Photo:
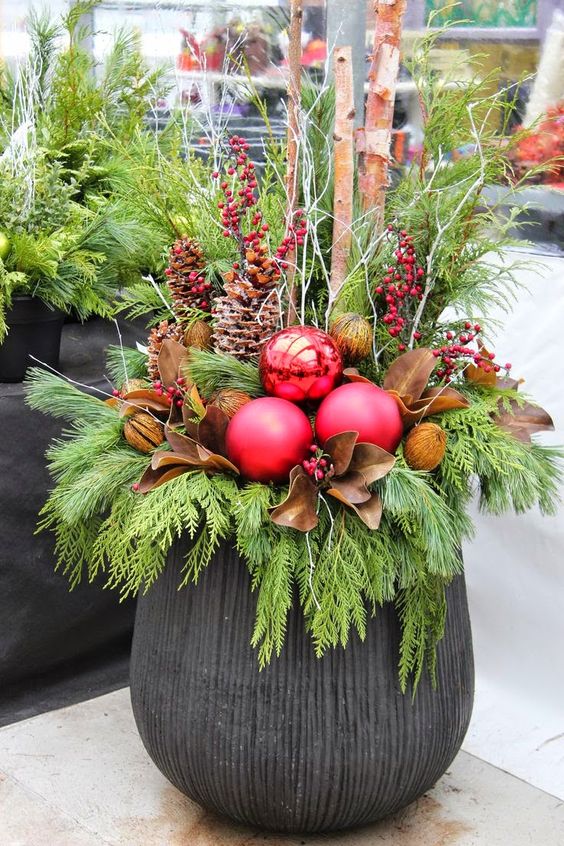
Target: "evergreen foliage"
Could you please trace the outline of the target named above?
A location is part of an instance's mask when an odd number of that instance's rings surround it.
[[[285,497],[286,491],[255,483],[243,484],[226,475],[209,476],[199,471],[185,473],[143,497],[131,491],[148,461],[124,442],[118,410],[76,389],[58,377],[35,368],[27,381],[30,406],[72,421],[72,428],[50,447],[48,459],[56,485],[43,510],[41,526],[55,531],[58,563],[73,584],[103,574],[109,586],[119,589],[123,596],[148,590],[162,571],[174,540],[186,533],[194,540],[182,571],[181,586],[194,584],[223,541],[232,538],[248,565],[258,601],[253,639],[262,667],[282,650],[287,617],[296,590],[317,654],[347,644],[352,627],[364,638],[367,618],[386,602],[395,601],[402,623],[400,678],[404,690],[411,675],[415,685],[426,665],[433,674],[436,645],[444,629],[446,585],[461,571],[460,543],[473,529],[465,511],[474,485],[478,485],[482,509],[496,513],[511,507],[519,512],[538,504],[545,513],[553,513],[561,474],[559,449],[521,443],[497,427],[491,417],[500,395],[508,402],[516,393],[472,389],[472,406],[447,412],[437,418],[448,434],[448,450],[437,474],[413,472],[401,461],[378,485],[385,506],[380,530],[373,531],[329,497],[320,502],[318,527],[308,535],[273,524],[267,510]]]
[[[132,490],[147,467],[147,459],[126,442],[118,408],[83,393],[55,376],[34,369],[27,382],[30,406],[66,419],[71,427],[50,447],[48,458],[55,485],[43,510],[41,527],[55,531],[58,563],[74,585],[101,576],[124,596],[148,590],[162,571],[174,541],[185,533],[193,540],[182,569],[181,587],[194,585],[223,542],[234,543],[248,565],[256,598],[256,616],[252,642],[262,667],[282,650],[289,609],[298,601],[318,655],[347,643],[353,629],[363,639],[368,618],[387,602],[395,603],[402,625],[399,672],[404,691],[411,676],[415,688],[426,667],[434,677],[436,646],[444,631],[447,585],[462,571],[461,542],[473,532],[466,508],[476,492],[482,509],[495,514],[537,508],[553,514],[562,477],[562,450],[517,440],[495,422],[500,409],[526,403],[526,396],[498,386],[482,387],[457,374],[455,387],[468,398],[468,408],[454,408],[432,417],[446,433],[446,454],[434,472],[420,472],[409,468],[399,447],[395,467],[371,487],[382,498],[383,512],[379,530],[370,530],[353,512],[319,490],[317,527],[306,533],[274,524],[268,510],[285,500],[287,489],[193,469],[142,496]],[[515,220],[500,221],[495,209],[482,209],[481,192],[486,181],[507,179],[507,144],[499,141],[508,114],[502,95],[485,96],[477,81],[458,89],[438,85],[428,65],[435,34],[419,46],[416,79],[426,122],[424,153],[388,193],[385,222],[413,236],[417,256],[425,265],[425,293],[413,325],[412,345],[439,349],[448,330],[458,335],[465,321],[483,323],[491,304],[505,305],[515,290],[514,268],[493,266],[491,256],[512,242],[507,235]],[[30,278],[70,282],[60,269],[69,249],[85,278],[109,285],[114,271],[131,282],[119,305],[129,317],[147,315],[150,323],[172,318],[164,272],[170,243],[180,236],[196,239],[205,252],[206,276],[220,292],[224,274],[240,256],[235,239],[224,237],[217,213],[218,193],[210,173],[222,166],[221,142],[207,164],[181,151],[191,128],[173,122],[157,143],[136,124],[120,131],[120,100],[104,116],[106,151],[104,179],[113,201],[105,206],[105,228],[133,261],[120,267],[117,256],[100,249],[98,207],[92,203],[78,214],[72,186],[86,183],[68,169],[64,182],[46,186],[66,214],[86,215],[78,243],[52,232],[30,240],[30,218],[23,220],[12,258],[0,270],[0,284],[5,290]],[[329,319],[327,289],[333,225],[333,192],[330,141],[333,130],[334,92],[303,86],[304,139],[300,149],[301,198],[308,227],[296,274],[302,320],[320,325]],[[373,291],[392,260],[395,242],[384,233],[375,238],[371,216],[362,214],[357,196],[348,277],[335,308],[365,314],[375,326],[374,352],[359,369],[377,383],[400,352],[398,339],[390,336]],[[183,374],[206,401],[220,388],[233,388],[255,397],[263,395],[258,364],[207,350],[190,349]],[[285,230],[284,150],[270,142],[259,202],[274,245]],[[144,352],[111,347],[106,365],[116,387],[147,374]],[[129,48],[125,44],[107,71],[109,87],[119,77]],[[462,145],[471,151],[457,160],[451,152]],[[45,28],[42,50],[49,51],[52,37]],[[147,232],[143,258],[135,247]],[[429,383],[442,384],[436,370]]]

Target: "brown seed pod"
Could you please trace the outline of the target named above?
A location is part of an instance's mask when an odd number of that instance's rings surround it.
[[[212,397],[210,404],[219,408],[231,419],[242,406],[251,401],[251,397],[244,392],[236,389],[229,388],[225,388],[217,391]]]
[[[164,426],[150,414],[141,410],[129,417],[124,427],[123,433],[126,440],[130,445],[138,451],[143,453],[147,453],[151,452],[164,441]]]
[[[406,462],[413,470],[433,471],[441,462],[445,454],[447,439],[446,434],[442,428],[433,422],[426,422],[414,427],[406,437],[403,451]]]
[[[188,348],[193,347],[206,350],[211,349],[212,344],[211,339],[213,330],[210,324],[204,320],[199,319],[191,323],[187,328],[184,334],[184,345]]]
[[[373,333],[371,323],[364,317],[355,313],[345,313],[336,318],[331,326],[330,333],[342,355],[344,363],[349,366],[356,364],[368,357],[372,348]]]

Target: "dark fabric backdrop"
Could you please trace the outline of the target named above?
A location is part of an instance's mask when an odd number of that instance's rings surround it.
[[[135,607],[133,602],[119,603],[116,593],[102,589],[102,584],[84,584],[70,593],[65,576],[54,572],[53,540],[47,532],[34,535],[39,510],[45,501],[50,484],[44,454],[51,438],[59,434],[63,424],[31,410],[25,405],[22,385],[0,384],[0,418],[2,425],[0,476],[0,725],[103,693],[128,684],[128,659]],[[60,368],[67,376],[84,383],[107,389],[109,384],[103,379],[106,346],[118,342],[115,324],[94,319],[84,325],[70,323],[64,327]],[[120,326],[125,344],[143,339],[143,329],[125,323]]]

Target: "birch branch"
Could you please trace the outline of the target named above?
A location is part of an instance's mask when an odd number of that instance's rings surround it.
[[[301,42],[303,11],[303,0],[290,0],[290,15],[288,61],[289,69],[288,92],[288,119],[286,187],[287,198],[286,221],[287,230],[292,222],[299,188],[297,184],[299,141],[300,136],[299,119],[301,96]],[[288,325],[296,321],[296,301],[294,255],[290,253],[287,258],[289,266],[287,275],[288,291],[288,310],[287,319]]]
[[[333,228],[331,262],[330,297],[334,300],[345,280],[351,244],[351,230],[353,211],[354,158],[353,151],[353,125],[355,113],[354,102],[352,58],[352,50],[350,46],[335,48],[334,57],[335,101],[334,155],[334,177]]]
[[[373,209],[377,228],[381,227],[383,220],[389,168],[392,126],[397,80],[399,69],[402,21],[407,0],[373,0],[375,23],[373,51],[369,74],[365,126],[358,134],[359,150],[362,155],[362,166],[359,179],[359,184],[365,210]]]

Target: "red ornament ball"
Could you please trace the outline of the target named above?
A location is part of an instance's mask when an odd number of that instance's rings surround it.
[[[403,432],[403,425],[398,406],[392,395],[375,385],[359,382],[351,382],[341,386],[324,399],[318,410],[315,423],[317,439],[322,446],[333,435],[346,431],[359,431],[358,441],[374,444],[393,454],[400,442]]]
[[[283,329],[270,338],[263,347],[259,364],[262,383],[267,394],[295,402],[320,400],[331,392],[341,381],[343,368],[341,355],[333,339],[326,333],[312,326],[295,325]]]
[[[226,435],[226,447],[229,460],[237,466],[244,477],[249,480],[265,483],[271,482],[282,483],[287,481],[291,469],[302,462],[307,454],[312,441],[312,427],[306,414],[294,404],[283,399],[270,397],[265,397],[250,401],[241,407],[229,423]]]

